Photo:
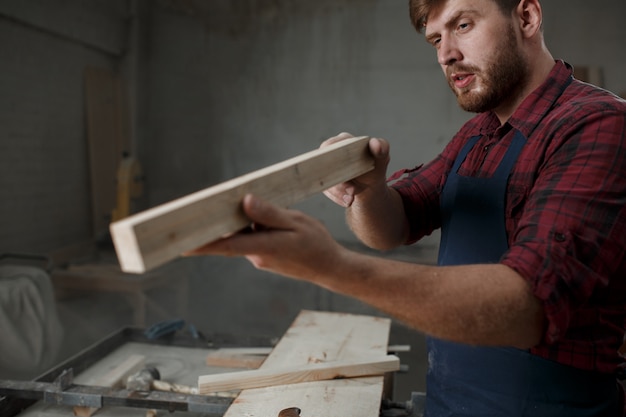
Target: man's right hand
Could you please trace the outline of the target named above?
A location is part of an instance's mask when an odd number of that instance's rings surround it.
[[[347,208],[351,206],[354,201],[356,195],[369,188],[386,184],[386,173],[388,164],[390,159],[389,154],[389,144],[385,139],[373,138],[369,142],[369,149],[375,159],[375,168],[371,171],[349,181],[334,186],[324,191],[325,195],[337,204]],[[325,141],[319,146],[322,148],[331,144],[354,137],[354,136],[348,133],[342,133]]]

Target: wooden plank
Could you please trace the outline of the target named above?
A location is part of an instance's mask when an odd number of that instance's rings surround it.
[[[249,225],[249,221],[241,210],[241,201],[245,194],[253,193],[280,206],[288,206],[334,185],[351,179],[373,169],[374,161],[368,149],[368,137],[350,139],[300,155],[282,162],[222,183],[123,219],[110,225],[110,230],[122,270],[126,272],[142,273],[177,257],[182,253],[196,248],[229,233],[235,232]]]
[[[212,353],[219,355],[232,356],[242,355],[267,356],[272,352],[273,348],[271,347],[230,347],[228,348],[220,348],[213,351]]]
[[[391,353],[410,352],[412,346],[408,345],[389,345],[386,352]]]
[[[246,368],[255,369],[260,367],[272,349],[271,347],[259,347],[257,348],[221,348],[211,352],[207,356],[205,362],[208,366],[213,366],[233,368]]]
[[[252,347],[250,348],[220,348],[210,352],[207,356],[205,362],[208,366],[212,366],[232,368],[244,368],[255,369],[259,368],[266,358],[271,352],[273,348],[269,347]],[[390,345],[387,349],[388,354],[392,354],[410,351],[410,345]]]
[[[113,368],[105,374],[89,382],[88,385],[93,385],[106,387],[110,387],[114,389],[120,389],[125,385],[127,377],[141,370],[145,365],[145,356],[136,354],[130,356],[125,360]],[[73,409],[75,416],[82,417],[90,417],[100,409],[93,407],[75,406]]]
[[[305,382],[378,375],[383,375],[387,372],[393,372],[399,370],[399,359],[393,355],[364,359],[335,361],[309,364],[293,367],[275,367],[256,370],[233,372],[199,376],[198,391],[201,395],[223,391],[239,390]]]
[[[142,369],[145,365],[145,355],[133,354],[122,362],[112,368],[107,373],[88,384],[89,385],[94,385],[115,388],[120,388],[124,386],[126,382],[126,378],[130,375]]]
[[[339,361],[380,356],[386,355],[390,325],[390,319],[369,316],[322,312],[302,311],[262,365],[261,369],[280,368],[278,367],[304,365],[321,361]],[[224,417],[277,416],[281,410],[295,406],[302,410],[302,416],[378,417],[383,389],[383,376],[375,376],[324,381],[309,382],[243,390],[227,411]]]
[[[92,204],[92,216],[94,237],[99,237],[107,231],[111,218],[111,212],[116,204],[116,179],[117,169],[124,153],[129,151],[130,144],[127,112],[124,89],[121,78],[110,70],[102,68],[87,67],[84,74],[87,135],[89,157],[90,177]]]
[[[229,368],[241,368],[256,369],[261,366],[266,357],[258,355],[218,355],[208,354],[205,363],[209,366],[213,366]]]

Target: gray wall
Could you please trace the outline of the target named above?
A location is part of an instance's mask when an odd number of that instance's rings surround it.
[[[143,208],[160,203],[316,148],[322,140],[342,131],[384,137],[392,143],[392,170],[429,161],[469,115],[460,112],[439,71],[434,52],[410,26],[405,0],[273,0],[148,1],[142,0],[0,0],[0,252],[44,252],[92,237],[88,162],[86,154],[83,71],[88,65],[114,70],[126,78],[130,92],[133,150],[145,169],[146,185]],[[255,270],[243,260],[200,258],[176,261],[174,270],[189,277],[192,286],[188,319],[207,332],[281,334],[301,308],[378,313],[356,301],[330,294],[313,286]],[[626,27],[622,24],[626,3],[621,0],[552,0],[544,2],[546,35],[553,54],[575,65],[602,67],[605,87],[616,92],[626,91]],[[297,206],[325,222],[339,241],[363,251],[344,225],[343,211],[319,195]],[[386,255],[432,262],[436,236],[413,248]],[[418,350],[424,345],[420,336],[396,324],[393,333],[394,342],[411,344]],[[414,389],[424,387],[422,359],[408,359],[414,370],[410,377]]]
[[[122,2],[87,1],[79,2],[58,2],[54,7],[47,1],[1,0],[0,5],[0,190],[2,197],[0,208],[0,251],[39,252],[90,237],[91,229],[88,169],[83,103],[84,90],[82,80],[84,68],[90,66],[110,69],[118,65],[125,43],[122,21],[124,10]]]

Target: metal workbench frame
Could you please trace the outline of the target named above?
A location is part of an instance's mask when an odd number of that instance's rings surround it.
[[[277,341],[264,337],[248,336],[244,337],[220,334],[216,334],[209,337],[199,334],[195,337],[190,334],[174,333],[155,339],[151,339],[145,336],[143,329],[132,327],[126,327],[119,330],[57,365],[32,381],[25,382],[21,385],[36,385],[31,382],[52,384],[68,371],[72,370],[74,374],[79,374],[84,371],[115,350],[127,343],[133,342],[154,345],[171,346],[195,348],[205,348],[263,346],[272,347]],[[11,396],[0,397],[0,417],[13,417],[37,402],[38,398],[22,398]],[[214,397],[207,399],[203,399],[203,408],[215,410],[214,414],[223,415],[233,399]],[[126,397],[126,405],[132,405],[132,398]],[[98,395],[99,389],[103,392],[101,387],[97,387],[92,391]],[[208,401],[214,404],[214,408],[209,407]],[[20,382],[13,384],[19,389]],[[177,408],[173,407],[172,412]]]

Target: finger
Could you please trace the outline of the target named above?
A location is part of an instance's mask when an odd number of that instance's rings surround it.
[[[375,158],[379,159],[383,159],[389,156],[389,151],[390,147],[388,142],[386,140],[378,138],[372,138],[369,142],[369,148],[371,153]]]
[[[242,205],[244,212],[253,223],[257,223],[267,228],[278,229],[291,229],[294,225],[294,220],[292,220],[292,212],[288,209],[277,206],[269,202],[259,198],[251,194],[248,194],[243,198]]]
[[[210,254],[217,255],[234,256],[245,255],[255,248],[263,248],[262,234],[252,233],[245,233],[251,231],[253,232],[268,229],[290,229],[290,226],[294,224],[294,220],[291,220],[290,211],[248,194],[244,198],[242,204],[244,212],[251,221],[251,226],[237,233],[220,239],[184,253],[183,256],[189,256],[206,255]]]
[[[242,256],[260,252],[268,247],[265,232],[269,232],[270,230],[261,225],[254,224],[236,233],[208,243],[202,246],[182,254],[185,257],[208,255],[235,256]]]
[[[268,248],[267,240],[268,238],[264,232],[258,233],[240,233],[207,244],[186,253],[182,256],[191,256],[214,255],[227,256],[231,257],[240,256],[246,256],[261,253]]]
[[[350,207],[354,200],[355,190],[354,186],[350,182],[344,183],[328,189],[324,190],[324,194],[331,200],[337,204],[344,207]]]
[[[324,141],[320,146],[320,148],[322,148],[341,141],[344,140],[355,137],[351,134],[346,132],[342,132],[336,136],[330,138]]]

